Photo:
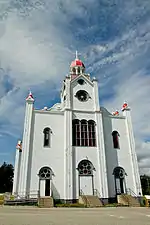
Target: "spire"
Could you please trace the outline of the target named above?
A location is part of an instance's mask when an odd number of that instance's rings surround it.
[[[27,96],[26,101],[30,101],[34,102],[34,98],[31,91],[30,90],[28,97]]]
[[[125,100],[121,110],[124,111],[125,110],[129,110],[130,109],[126,101]]]

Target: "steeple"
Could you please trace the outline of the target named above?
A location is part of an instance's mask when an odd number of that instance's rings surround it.
[[[70,66],[70,73],[73,75],[79,75],[84,73],[85,69],[84,63],[80,60],[78,55],[79,55],[77,51],[76,50],[75,56],[75,60],[73,61],[72,62]]]
[[[26,101],[29,101],[34,102],[34,98],[31,91],[30,91],[26,99]]]

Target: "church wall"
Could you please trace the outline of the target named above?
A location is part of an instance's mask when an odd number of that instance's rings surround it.
[[[81,112],[76,111],[73,111],[73,119],[77,119],[82,120],[82,119],[89,120],[94,120],[95,122],[95,113],[91,112],[82,111],[84,112],[80,111]]]
[[[111,134],[113,129],[112,126],[112,121],[110,117],[108,116],[103,116],[103,120],[104,136],[105,147],[106,161],[107,169],[108,187],[109,197],[115,197],[115,185],[114,180],[113,171],[114,167],[118,165],[118,160],[117,153],[115,149],[113,149],[112,135]]]
[[[114,168],[118,166],[123,167],[126,173],[127,173],[126,180],[126,187],[129,188],[134,191],[135,188],[133,176],[133,170],[131,158],[129,140],[124,117],[117,118],[109,116],[103,116],[103,120],[104,128],[106,156],[107,166],[108,186],[109,192],[109,196],[114,198],[115,194],[115,186],[113,172]],[[112,132],[113,130],[118,131],[118,132],[120,136],[119,139],[120,149],[114,149],[113,145]]]
[[[126,128],[126,126],[125,119],[119,119],[115,118],[113,119],[112,120],[112,124],[113,130],[117,130],[118,131],[120,136],[119,141],[120,145],[120,149],[116,150],[117,151],[118,161],[118,165],[124,168],[125,172],[127,173],[126,180],[126,185],[127,189],[130,188],[134,193],[136,189],[135,184],[135,182],[133,166],[131,151],[131,149],[129,141],[129,134]]]
[[[71,96],[70,94],[71,100],[71,105],[72,109],[74,109],[81,110],[86,109],[86,111],[90,111],[94,110],[94,91],[92,85],[93,84],[89,85],[89,83],[85,83],[84,85],[80,85],[76,83],[78,82],[74,82],[71,87],[72,87],[71,90]],[[84,91],[88,92],[89,96],[91,97],[88,101],[84,102],[79,101],[75,96],[77,92],[78,91],[80,90],[86,90]]]
[[[38,190],[39,186],[39,179],[38,175],[39,171],[42,167],[47,166],[51,168],[54,174],[52,178],[52,188],[54,192],[55,196],[55,198],[63,198],[64,192],[64,148],[63,150],[64,142],[64,119],[63,115],[59,114],[51,114],[47,112],[41,112],[43,113],[35,112],[34,117],[34,127],[32,132],[34,132],[33,139],[32,159],[31,172],[31,178],[30,189],[31,193],[34,190]],[[49,127],[52,131],[51,138],[51,146],[49,147],[43,147],[43,139],[44,141],[43,131],[45,127]]]

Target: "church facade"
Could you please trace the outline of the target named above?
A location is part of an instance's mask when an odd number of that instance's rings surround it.
[[[115,198],[118,194],[130,192],[132,194],[138,196],[142,193],[133,132],[129,105],[124,102],[121,114],[117,111],[113,113],[108,112],[105,108],[100,106],[99,97],[98,82],[96,78],[91,79],[90,75],[85,73],[85,67],[82,61],[77,56],[70,66],[70,73],[65,78],[62,85],[61,94],[61,103],[57,103],[50,108],[46,108],[39,110],[34,109],[34,99],[31,91],[26,99],[25,119],[24,126],[23,141],[19,141],[17,145],[15,164],[13,190],[13,194],[23,198],[27,197],[31,198],[51,196],[55,199],[59,199],[65,201],[74,201],[78,200],[81,194],[88,195],[97,195],[103,199]]]

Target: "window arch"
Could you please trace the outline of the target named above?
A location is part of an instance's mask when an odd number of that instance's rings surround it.
[[[52,133],[50,128],[48,127],[47,127],[43,130],[44,136],[44,147],[50,147],[50,134]]]
[[[89,160],[83,160],[79,162],[78,167],[78,169],[77,167],[80,176],[89,176],[93,175],[94,166],[93,165]]]
[[[126,177],[124,176],[127,175],[124,169],[125,168],[123,168],[119,166],[117,167],[115,167],[113,171],[113,174],[115,177],[116,178],[122,179]]]
[[[72,140],[73,146],[85,146],[92,147],[96,146],[96,139],[95,124],[96,126],[95,121],[91,120],[88,121],[83,119],[84,120],[80,120],[76,119],[72,121]]]
[[[88,126],[89,140],[89,146],[96,146],[96,138],[95,125],[95,121],[91,120],[88,121]]]
[[[39,172],[39,178],[44,180],[48,179],[52,179],[52,175],[53,175],[51,168],[47,167],[42,167]]]
[[[78,119],[74,119],[72,122],[72,140],[73,144],[72,142],[73,146],[80,146],[80,121]]]
[[[88,146],[88,132],[87,128],[88,126],[88,122],[85,120],[81,120],[81,146]]]
[[[113,141],[113,146],[115,149],[119,149],[120,147],[119,143],[119,139],[120,135],[119,134],[117,131],[113,131],[112,133]]]
[[[126,187],[126,183],[125,176],[127,176],[126,172],[125,172],[124,168],[123,168],[119,166],[118,166],[114,168],[113,172],[115,184],[115,187],[116,195],[120,194],[125,193],[127,192]]]

